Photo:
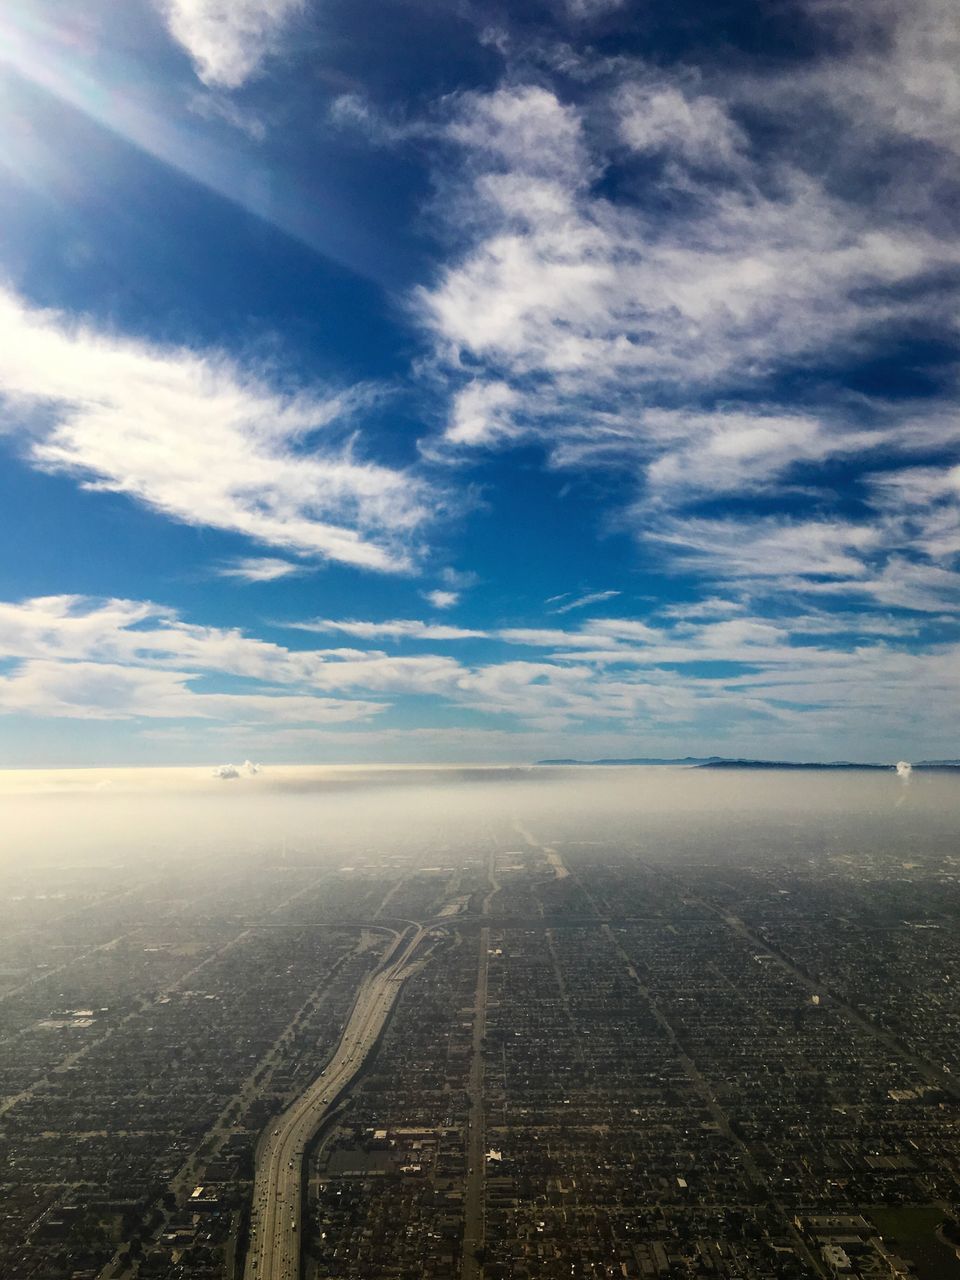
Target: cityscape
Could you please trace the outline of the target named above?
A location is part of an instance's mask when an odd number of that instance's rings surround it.
[[[807,778],[778,783],[812,808],[808,821],[754,810],[751,821],[701,810],[700,819],[629,815],[630,769],[602,782],[623,792],[620,813],[604,815],[544,796],[532,807],[530,786],[584,788],[572,769],[551,769],[544,784],[478,781],[466,829],[454,821],[401,823],[400,800],[363,794],[397,818],[379,841],[346,826],[320,797],[317,841],[244,854],[234,848],[148,860],[68,860],[55,868],[4,867],[0,1248],[8,1280],[209,1277],[220,1280],[580,1277],[949,1277],[960,1273],[960,852],[949,834],[951,779],[944,779],[940,816],[896,807],[897,779],[858,774],[859,784],[893,807],[866,824],[838,819]],[[656,768],[643,770],[647,790],[658,788]]]

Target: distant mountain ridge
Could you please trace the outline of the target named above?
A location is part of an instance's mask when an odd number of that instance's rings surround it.
[[[593,760],[583,760],[571,758],[545,759],[536,761],[535,765],[550,766],[581,766],[681,765],[699,767],[722,762],[723,757],[687,757],[680,758],[605,758]]]
[[[845,761],[807,762],[781,761],[743,758],[728,758],[716,756],[704,757],[687,756],[680,758],[604,758],[592,760],[569,758],[543,759],[534,762],[538,766],[684,766],[694,768],[721,768],[808,770],[891,770],[895,768],[895,763],[883,764]],[[960,759],[926,760],[912,765],[913,770],[960,769]]]

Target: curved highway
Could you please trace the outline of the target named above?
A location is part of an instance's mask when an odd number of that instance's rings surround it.
[[[251,1232],[244,1274],[245,1280],[299,1280],[301,1207],[304,1150],[340,1096],[356,1075],[379,1036],[406,978],[414,971],[413,957],[427,930],[417,925],[411,937],[401,937],[377,970],[362,982],[351,1015],[336,1051],[320,1076],[274,1121],[258,1146],[251,1216]]]

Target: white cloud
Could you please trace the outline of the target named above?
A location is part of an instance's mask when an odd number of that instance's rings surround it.
[[[297,629],[321,632],[337,632],[363,639],[407,639],[452,640],[483,637],[486,633],[479,630],[467,629],[445,624],[435,624],[413,619],[398,619],[379,622],[360,620],[317,619],[312,621],[285,624]]]
[[[809,415],[753,409],[704,413],[652,409],[641,417],[650,461],[645,472],[650,492],[659,497],[679,495],[682,501],[703,493],[747,493],[783,480],[796,464],[819,464],[829,458],[861,454],[891,446],[889,432],[852,429],[838,422],[827,422]]]
[[[186,50],[194,64],[198,77],[206,84],[234,90],[258,72],[265,58],[277,51],[284,28],[292,16],[302,9],[304,0],[154,0],[164,17],[171,35]]]
[[[601,634],[608,635],[621,639],[640,640],[647,640],[653,638],[657,633],[656,629],[643,621],[619,618],[607,618],[603,619],[594,619],[584,624],[584,629]]]
[[[615,618],[585,620],[579,631],[569,631],[558,628],[533,627],[523,628],[504,628],[495,633],[497,637],[507,643],[545,648],[590,649],[609,649],[611,653],[616,652],[620,641],[646,642],[662,638],[663,632],[639,620]]]
[[[558,628],[540,627],[513,627],[501,629],[495,634],[506,643],[542,648],[557,647],[572,647],[578,645],[590,648],[596,648],[604,643],[603,637],[592,631],[580,634]]]
[[[663,606],[657,611],[662,618],[680,622],[710,620],[718,617],[723,618],[734,616],[744,611],[745,605],[741,602],[718,597],[711,597],[699,601]]]
[[[865,636],[882,636],[898,639],[907,639],[919,635],[922,626],[915,617],[889,614],[873,614],[862,608],[855,611],[814,611],[790,617],[788,624],[791,634],[800,635],[838,636],[842,635]]]
[[[883,546],[884,533],[876,527],[841,521],[786,521],[778,518],[712,519],[691,517],[687,519],[671,519],[648,531],[648,537],[673,549],[680,563],[721,576],[738,577],[827,577],[841,579],[844,583],[867,575],[865,555]]]
[[[478,381],[469,384],[455,395],[451,415],[451,419],[444,436],[451,444],[479,445],[493,442],[500,437],[516,434],[508,411],[521,399],[517,393],[504,383],[499,381],[485,382]]]
[[[650,81],[645,83],[629,83],[620,91],[617,102],[620,136],[636,152],[665,152],[691,162],[713,166],[732,165],[746,145],[746,140],[723,103],[706,94],[686,92],[675,83]]]
[[[960,55],[960,28],[953,0],[917,0],[906,6],[894,0],[871,0],[867,5],[854,0],[803,0],[809,15],[823,23],[841,51],[819,63],[786,77],[779,92],[790,95],[803,93],[831,99],[870,136],[882,131],[960,153],[960,95],[956,87],[956,69]]]
[[[435,589],[423,593],[425,598],[435,609],[444,610],[454,606],[460,601],[460,592],[442,589]]]
[[[617,590],[608,589],[585,594],[563,604],[552,610],[553,614],[564,614],[574,610],[610,600],[622,594]]]
[[[865,597],[880,605],[935,614],[960,614],[960,572],[933,564],[908,559],[904,556],[891,555],[880,567],[864,568],[861,576],[853,580],[843,579],[833,582],[802,582],[796,578],[786,577],[779,584],[784,593],[804,591],[812,595],[845,599]]]
[[[285,395],[220,354],[157,347],[107,335],[58,315],[31,309],[9,292],[0,292],[0,322],[5,336],[0,351],[0,390],[10,410],[32,433],[25,454],[34,467],[76,476],[86,488],[120,492],[177,521],[240,533],[263,544],[383,572],[409,569],[410,556],[404,542],[425,516],[422,486],[408,474],[356,458],[349,447],[316,444],[313,437],[349,416],[357,396]]]
[[[11,676],[0,676],[0,713],[87,720],[160,719],[214,720],[235,723],[337,723],[368,718],[384,709],[383,704],[364,700],[281,694],[231,694],[198,692],[191,687],[194,674],[101,662],[31,660],[21,664]]]
[[[375,654],[361,658],[345,659],[339,662],[326,661],[310,674],[313,687],[333,692],[355,689],[383,694],[449,694],[462,668],[455,659],[440,655],[428,654],[404,657]]]
[[[216,767],[213,772],[214,777],[223,780],[235,780],[240,778],[258,776],[262,771],[262,766],[247,760],[240,766],[226,764]]]
[[[945,499],[952,503],[960,502],[960,465],[942,467],[912,467],[873,474],[868,477],[880,506],[907,510],[911,508],[924,508]]]
[[[448,134],[465,148],[465,193],[449,213],[469,234],[469,245],[432,288],[419,293],[420,311],[444,358],[483,364],[490,384],[513,389],[530,425],[580,434],[591,427],[592,394],[621,403],[658,379],[669,378],[675,387],[758,379],[789,359],[828,352],[881,322],[919,312],[919,300],[894,299],[885,287],[921,280],[926,272],[958,262],[957,246],[926,229],[855,208],[829,193],[816,177],[785,165],[764,186],[735,177],[706,185],[687,179],[687,201],[665,222],[639,202],[612,204],[589,185],[608,157],[586,147],[583,113],[541,88],[521,87],[461,98]],[[482,426],[459,431],[461,440],[490,438]],[[521,381],[535,373],[541,380],[524,396]],[[685,136],[673,139],[674,151],[694,145]],[[627,122],[635,119],[622,97],[616,99]]]
[[[216,571],[219,576],[238,579],[248,583],[267,582],[302,573],[306,570],[304,565],[275,558],[262,557],[258,558],[244,558],[220,567]]]
[[[534,654],[529,661],[503,655],[472,667],[434,652],[407,658],[364,649],[293,650],[236,631],[187,623],[171,610],[145,602],[52,597],[0,605],[0,714],[79,720],[165,722],[189,744],[220,739],[259,753],[258,742],[292,745],[316,740],[326,726],[350,725],[376,735],[379,715],[406,696],[431,697],[446,708],[502,719],[526,732],[557,734],[577,726],[599,731],[659,732],[665,728],[698,736],[750,727],[757,733],[850,731],[901,735],[919,717],[939,742],[951,729],[960,681],[960,647],[882,626],[843,642],[810,639],[834,636],[817,612],[775,622],[744,614],[700,622],[689,618],[655,623],[633,618],[586,619],[577,630],[505,628],[486,635],[489,642],[557,652]],[[376,638],[387,625],[395,638],[463,638],[479,634],[404,620],[399,623],[322,622],[304,625]],[[812,592],[825,582],[805,579]],[[216,687],[229,678],[230,692]]]
[[[449,566],[442,569],[439,575],[445,586],[459,591],[463,591],[473,587],[479,582],[479,575],[473,570],[458,570]]]
[[[228,723],[332,723],[370,717],[385,706],[371,699],[326,695],[450,693],[462,668],[452,659],[436,655],[404,657],[360,650],[293,650],[233,631],[182,622],[175,612],[149,603],[119,600],[94,601],[78,597],[50,597],[0,605],[0,658],[17,663],[9,674],[0,677],[0,711],[72,718],[115,719],[141,718],[222,720]],[[208,683],[230,677],[250,682],[251,692],[225,693],[209,690]]]
[[[366,97],[353,91],[336,96],[330,107],[329,119],[336,126],[360,131],[370,143],[376,146],[392,147],[410,140],[432,138],[438,133],[436,128],[429,120],[399,118],[387,115],[376,109]]]
[[[398,657],[362,650],[293,650],[243,634],[240,630],[198,626],[182,621],[174,611],[150,603],[119,600],[96,601],[74,596],[36,598],[20,603],[0,603],[0,657],[71,662],[84,661],[137,668],[156,668],[239,677],[271,687],[294,685],[310,691],[346,690],[363,686],[404,691],[433,688],[454,675],[459,668],[451,659],[436,656]],[[305,622],[298,629],[317,630],[316,626]]]
[[[451,392],[441,457],[536,440],[556,467],[616,467],[637,483],[625,520],[673,568],[706,574],[718,584],[756,579],[810,582],[814,591],[918,608],[950,607],[952,558],[960,552],[960,501],[954,491],[958,421],[951,392],[934,402],[881,401],[835,391],[843,363],[868,359],[899,334],[955,333],[958,240],[942,215],[943,193],[956,183],[960,109],[951,69],[960,38],[948,0],[924,0],[917,6],[810,0],[809,11],[831,25],[830,53],[772,74],[652,67],[633,59],[528,47],[528,57],[581,83],[575,105],[543,85],[509,80],[492,92],[450,98],[447,138],[460,148],[459,186],[445,174],[446,210],[455,250],[415,303]],[[874,524],[839,514],[835,481],[849,488],[892,455],[925,461],[859,491],[878,513]],[[790,497],[791,520],[730,512],[723,521],[703,516],[703,502],[722,496]],[[806,371],[804,407],[783,407],[776,396],[799,368]],[[830,167],[808,124],[830,129],[847,164]],[[903,162],[903,138],[925,143]]]
[[[539,175],[551,179],[561,178],[577,186],[584,182],[591,168],[579,114],[575,109],[562,104],[551,91],[536,85],[523,85],[515,88],[499,89],[490,94],[470,93],[459,96],[457,111],[448,128],[449,137],[466,149],[474,158],[482,175],[486,175],[491,164],[508,173],[520,171],[529,176]]]

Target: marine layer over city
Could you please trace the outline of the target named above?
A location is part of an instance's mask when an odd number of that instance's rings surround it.
[[[960,8],[949,0],[8,0],[0,9],[0,1073],[0,1280],[960,1280]]]

